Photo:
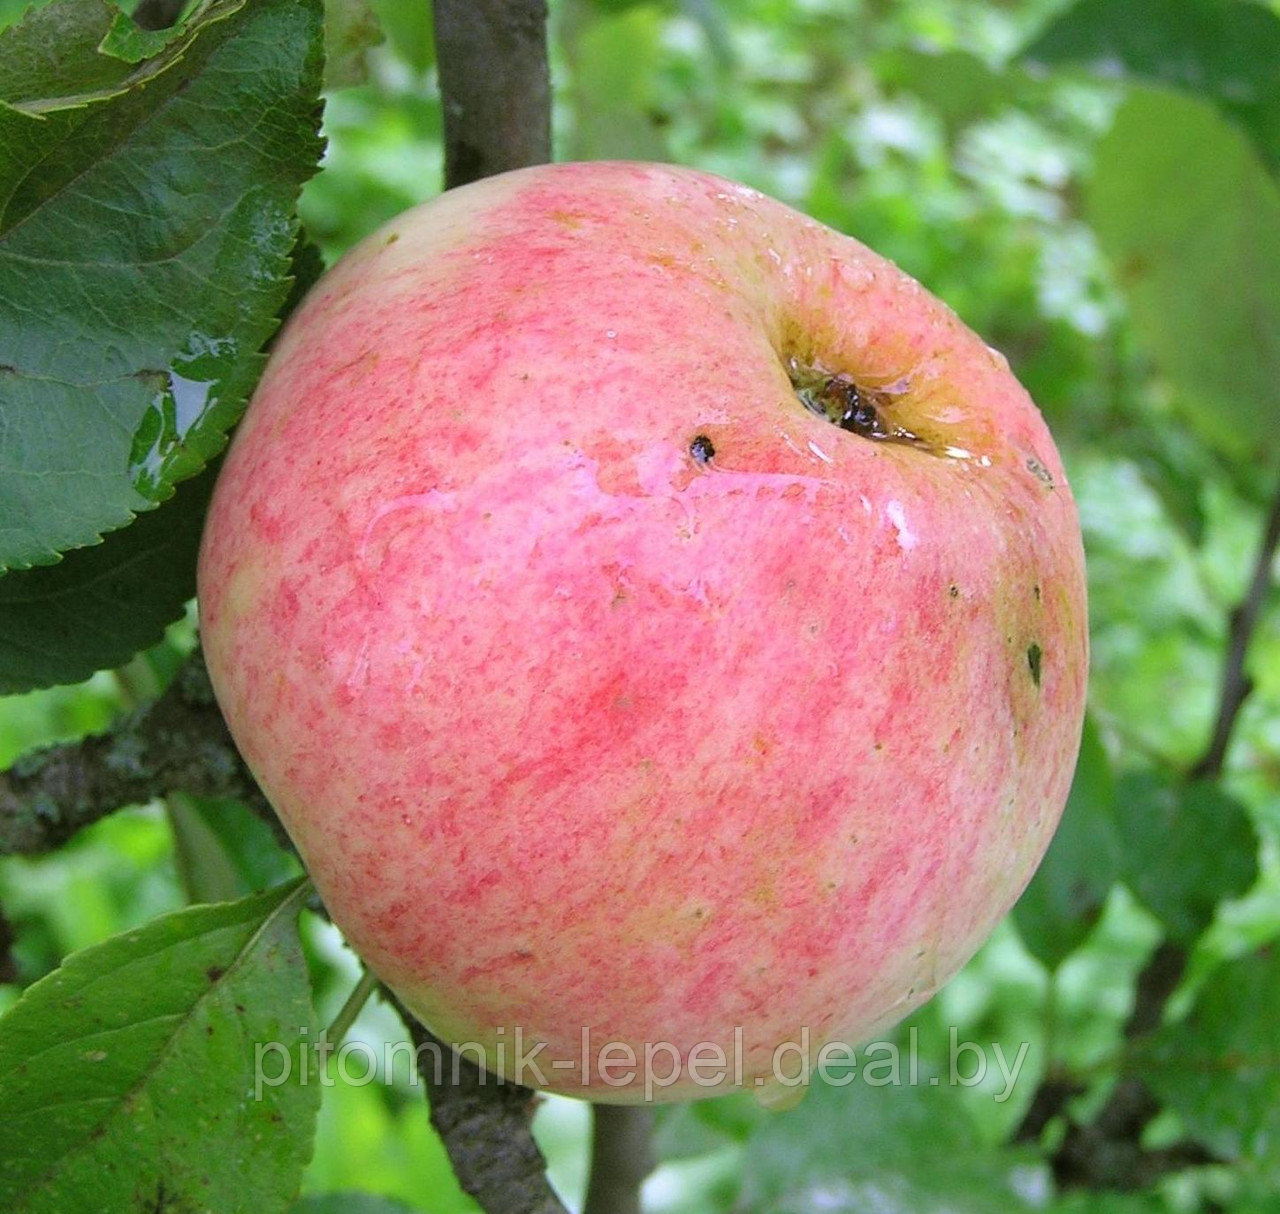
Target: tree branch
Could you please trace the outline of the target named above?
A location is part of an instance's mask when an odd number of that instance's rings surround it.
[[[1271,573],[1280,539],[1280,488],[1278,488],[1269,510],[1248,587],[1243,598],[1230,614],[1227,653],[1222,676],[1218,711],[1209,745],[1205,753],[1189,773],[1192,779],[1216,778],[1222,771],[1230,740],[1238,715],[1252,689],[1252,682],[1244,672],[1247,653],[1271,584]]]
[[[640,1191],[642,1183],[655,1165],[652,1147],[653,1112],[650,1107],[595,1104],[593,1111],[593,1138],[590,1176],[583,1214],[641,1214]]]
[[[1160,1107],[1139,1078],[1123,1078],[1091,1124],[1070,1123],[1051,1161],[1060,1185],[1129,1189],[1144,1187],[1164,1171],[1212,1161],[1212,1156],[1194,1143],[1179,1144],[1164,1151],[1146,1151],[1140,1147],[1141,1135]],[[1245,670],[1246,657],[1271,585],[1271,573],[1280,543],[1280,486],[1267,512],[1247,591],[1229,615],[1228,637],[1215,722],[1204,756],[1188,771],[1188,780],[1215,779],[1222,774],[1232,735],[1242,708],[1253,688]],[[1131,1042],[1155,1030],[1161,1023],[1166,1005],[1182,979],[1189,957],[1185,947],[1167,940],[1158,946],[1137,978],[1133,1011],[1124,1027],[1124,1039]],[[1079,1088],[1060,1077],[1043,1082],[1013,1140],[1035,1141],[1052,1119],[1062,1113]]]
[[[175,792],[240,799],[281,830],[274,815],[237,750],[216,705],[202,657],[198,651],[185,663],[164,695],[124,717],[107,732],[30,753],[0,775],[0,854],[35,854],[55,848],[84,827],[119,808]]]
[[[452,188],[494,174],[551,160],[549,75],[547,61],[545,0],[433,0],[434,30],[444,120],[446,188]]]
[[[418,1071],[427,1084],[431,1123],[443,1142],[460,1185],[489,1214],[566,1214],[545,1176],[545,1161],[529,1127],[538,1097],[533,1091],[481,1071],[470,1059],[457,1057],[449,1045],[436,1038],[384,987],[384,995],[400,1013],[420,1059],[431,1058],[438,1051],[444,1062],[437,1075],[433,1066],[420,1063]]]

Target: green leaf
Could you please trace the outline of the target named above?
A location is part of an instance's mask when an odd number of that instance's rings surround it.
[[[572,65],[575,121],[572,137],[573,156],[580,159],[624,158],[637,159],[666,159],[663,138],[651,115],[655,105],[654,86],[658,68],[663,24],[660,12],[647,3],[616,12],[570,8],[566,26],[567,53]]]
[[[157,642],[195,592],[195,565],[204,518],[217,470],[211,468],[195,480],[182,485],[174,498],[156,511],[140,516],[134,524],[106,536],[99,544],[70,553],[56,565],[11,572],[0,577],[0,695],[80,681],[101,669],[123,664],[138,651]]]
[[[416,72],[425,73],[435,63],[434,31],[431,5],[404,4],[404,0],[369,0],[394,52]]]
[[[203,877],[229,881],[227,897],[238,897],[297,876],[300,870],[296,856],[285,849],[268,824],[238,801],[181,795],[179,805],[169,799],[174,818],[176,851],[186,846],[204,858],[204,868],[213,869]]]
[[[345,1192],[306,1196],[290,1207],[290,1214],[414,1214],[414,1208],[388,1197],[356,1192]]]
[[[0,1023],[0,1207],[12,1214],[65,1214],[69,1211],[215,1210],[222,1214],[267,1214],[288,1208],[308,1156],[320,1094],[309,1061],[301,1042],[313,1025],[308,977],[296,928],[296,916],[309,887],[297,882],[233,903],[192,907],[70,956],[61,968],[30,988]],[[293,1061],[292,1073],[278,1086],[255,1087],[255,1066],[273,1080],[283,1068],[283,1053],[262,1049],[274,1041]]]
[[[952,131],[991,114],[1010,100],[1011,86],[1006,76],[992,71],[978,56],[960,50],[934,51],[896,46],[876,58],[876,74],[885,85],[903,89],[918,97],[937,113]]]
[[[1015,922],[1030,953],[1052,970],[1085,941],[1100,914],[1119,872],[1119,847],[1115,819],[1115,786],[1109,758],[1092,721],[1086,718],[1075,775],[1062,820],[1037,873],[1013,910]]]
[[[114,15],[110,29],[98,47],[102,54],[116,57],[134,65],[155,57],[172,44],[189,36],[193,28],[192,16],[197,14],[200,21],[211,16],[219,17],[224,14],[215,10],[220,7],[227,14],[243,6],[244,0],[225,0],[219,5],[216,0],[214,4],[198,5],[195,13],[187,13],[173,25],[159,29],[145,29],[136,24],[130,15],[122,12]]]
[[[0,136],[0,433],[0,569],[52,563],[59,553],[89,544],[170,496],[176,483],[197,473],[220,449],[259,373],[264,344],[286,293],[298,190],[316,165],[321,19],[314,0],[232,0],[214,4],[158,56],[135,65],[95,49],[111,29],[114,12],[99,0],[59,0],[0,35]]]
[[[1029,1208],[1015,1192],[1013,1172],[1025,1157],[982,1146],[975,1129],[951,1088],[928,1085],[940,1076],[925,1076],[922,1085],[871,1086],[859,1071],[856,1081],[841,1089],[814,1081],[800,1107],[762,1120],[746,1143],[741,1208],[780,1214],[858,1214],[873,1209],[910,1211],[914,1214],[1011,1214]]]
[[[1280,109],[1280,16],[1260,4],[1218,0],[1082,0],[1055,18],[1021,53],[1025,63],[1046,67],[1077,63],[1105,76],[1122,72],[1135,79],[1207,95],[1241,118],[1268,155],[1280,151],[1272,128]]]
[[[1141,1051],[1142,1077],[1162,1101],[1178,1113],[1191,1135],[1225,1158],[1254,1157],[1280,1161],[1280,1019],[1273,1012],[1280,1007],[1280,954],[1270,947],[1222,966],[1206,981],[1190,1013],[1183,1020],[1161,1028]]]
[[[1189,946],[1212,920],[1220,901],[1245,894],[1257,876],[1257,839],[1245,807],[1216,783],[1205,781],[1185,785],[1167,782],[1150,773],[1126,775],[1118,782],[1116,794],[1121,842],[1121,877],[1133,893],[1160,922],[1172,941]]]
[[[174,844],[174,860],[187,900],[194,903],[214,903],[234,900],[253,891],[244,887],[237,867],[218,834],[200,810],[195,798],[176,792],[165,797],[166,812]]]
[[[1202,438],[1220,450],[1240,457],[1274,446],[1280,429],[1280,193],[1246,139],[1205,102],[1153,90],[1136,90],[1118,112],[1114,126],[1101,143],[1088,204],[1089,215],[1128,298],[1139,338],[1174,388],[1177,401]]]

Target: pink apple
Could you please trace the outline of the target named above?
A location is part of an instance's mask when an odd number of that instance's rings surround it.
[[[201,618],[210,672],[233,734],[297,845],[333,917],[370,965],[440,1037],[483,1046],[491,1068],[510,1070],[517,1027],[553,1090],[616,1102],[643,1097],[640,1067],[628,1081],[626,1056],[650,1048],[666,1100],[711,1095],[730,1084],[737,1029],[744,1085],[774,1090],[774,1050],[783,1042],[863,1041],[919,1005],[969,957],[1023,889],[1048,844],[1069,788],[1082,720],[1087,659],[1084,564],[1076,511],[1049,431],[1002,358],[908,276],[868,249],[749,189],[700,173],[658,165],[599,163],[530,168],[453,191],[390,222],[323,277],[282,335],[221,474],[199,565]]]

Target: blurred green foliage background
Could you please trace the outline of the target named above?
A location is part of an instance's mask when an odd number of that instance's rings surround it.
[[[747,182],[866,242],[921,280],[1008,357],[1057,436],[1080,506],[1089,561],[1093,657],[1089,728],[1067,821],[1045,874],[977,958],[913,1022],[925,1067],[946,1068],[949,1028],[980,1044],[1031,1045],[1015,1093],[1001,1102],[998,1074],[975,1086],[815,1089],[795,1112],[769,1115],[736,1097],[663,1112],[658,1132],[663,1164],[646,1186],[646,1208],[655,1211],[1273,1210],[1280,1197],[1280,1084],[1274,1027],[1280,984],[1260,949],[1280,935],[1280,613],[1269,599],[1248,655],[1252,685],[1221,780],[1185,783],[1211,736],[1232,608],[1244,595],[1276,476],[1280,410],[1280,5],[934,0],[558,0],[551,4],[557,157],[671,159]],[[325,162],[302,196],[303,223],[330,261],[390,216],[437,191],[443,154],[430,29],[410,0],[333,3]],[[0,1009],[70,952],[184,903],[192,891],[182,852],[211,830],[232,842],[224,897],[289,871],[247,812],[188,800],[181,805],[137,807],[99,823],[52,857],[0,860],[0,899],[17,935]],[[1045,1075],[1069,1076],[1081,1089],[1071,1108],[1086,1118],[1126,1067],[1144,1066],[1164,1105],[1143,1139],[1153,1149],[1193,1133],[1224,1161],[1155,1175],[1139,1194],[1057,1193],[1046,1158],[1054,1143],[1007,1145]],[[474,1208],[455,1186],[420,1094],[385,1085],[328,1089],[307,1192],[368,1188],[436,1213]],[[188,619],[158,651],[83,685],[0,700],[0,765],[36,744],[100,728],[147,689],[194,635]],[[1161,938],[1191,948],[1191,961],[1170,1015],[1190,1017],[1137,1062],[1121,1039],[1138,972]],[[581,1201],[588,1116],[582,1105],[549,1100],[535,1126],[568,1202]],[[305,922],[321,1018],[335,1014],[358,971],[332,928]],[[373,1006],[353,1034],[373,1042],[399,1033],[393,1015]],[[1180,1082],[1175,1061],[1202,1047],[1209,1061],[1193,1081]],[[1251,1061],[1247,1074],[1213,1062],[1229,1050]]]

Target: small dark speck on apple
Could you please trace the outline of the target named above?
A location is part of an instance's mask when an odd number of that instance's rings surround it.
[[[951,584],[949,588],[949,594],[951,598],[957,598],[959,595],[959,587],[955,584]]]
[[[707,464],[715,455],[715,448],[711,440],[705,435],[699,434],[692,441],[689,448],[691,454],[695,461],[701,465]]]
[[[1026,655],[1028,664],[1033,682],[1038,688],[1041,684],[1042,662],[1043,651],[1038,643],[1034,642],[1027,648]]]
[[[394,243],[400,239],[399,233],[393,232],[386,239],[384,246],[388,246]]]
[[[1041,601],[1042,595],[1040,584],[1036,584],[1033,588],[1033,595],[1037,602]]]
[[[1042,461],[1037,457],[1033,455],[1026,458],[1025,465],[1034,476],[1048,487],[1052,488],[1054,484],[1052,475]]]

